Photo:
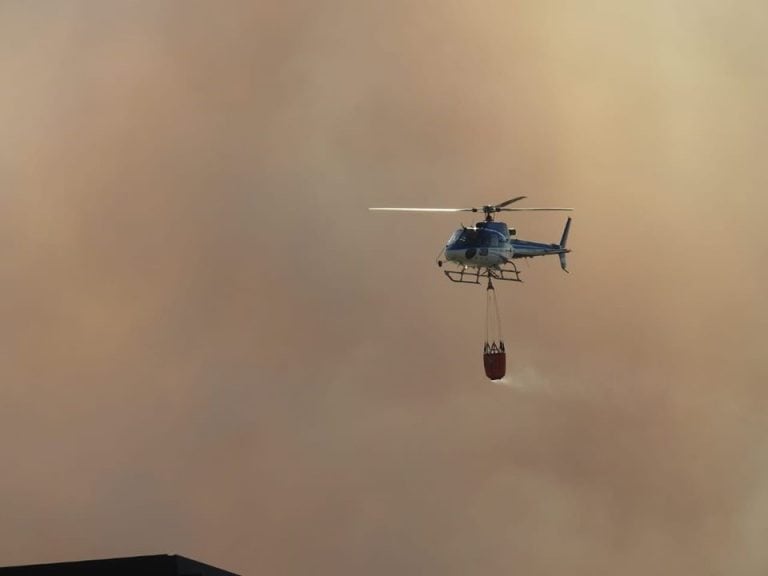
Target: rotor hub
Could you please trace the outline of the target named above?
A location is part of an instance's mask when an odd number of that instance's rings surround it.
[[[482,210],[485,215],[485,220],[488,222],[493,221],[493,214],[499,211],[499,207],[492,205],[483,205]]]

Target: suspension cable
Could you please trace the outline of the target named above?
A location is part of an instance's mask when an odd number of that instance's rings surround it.
[[[501,321],[497,298],[490,274],[488,280],[488,284],[486,292],[486,314],[485,337],[486,344],[490,344],[493,337],[498,338],[498,345],[503,346],[503,339]],[[492,334],[491,327],[495,328],[495,334]]]

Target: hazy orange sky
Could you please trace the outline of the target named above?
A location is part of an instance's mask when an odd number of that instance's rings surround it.
[[[269,574],[764,574],[768,568],[768,423],[766,169],[768,142],[768,3],[756,1],[449,1],[205,2],[201,1],[0,2],[0,464],[0,565],[175,552],[246,575]],[[575,206],[569,276],[562,273],[555,258],[522,265],[524,284],[497,288],[509,353],[507,385],[488,383],[482,372],[484,289],[450,284],[433,263],[439,249],[464,216],[368,213],[368,205],[463,206],[497,202],[525,193],[529,205]],[[523,238],[557,242],[565,218],[558,214],[522,214],[510,219]]]

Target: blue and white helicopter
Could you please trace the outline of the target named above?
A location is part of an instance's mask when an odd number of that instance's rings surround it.
[[[452,281],[459,283],[480,284],[480,278],[487,278],[490,286],[493,279],[498,280],[522,282],[519,269],[513,260],[550,255],[558,255],[562,269],[567,272],[566,255],[570,250],[566,246],[572,218],[567,218],[560,242],[556,244],[544,243],[518,239],[514,228],[509,228],[506,223],[494,220],[494,214],[499,212],[540,211],[571,211],[573,208],[549,208],[507,207],[527,197],[520,196],[495,205],[485,205],[479,208],[369,208],[376,211],[439,212],[483,212],[486,218],[472,227],[463,226],[455,231],[438,257],[437,264],[441,268],[444,263],[440,257],[444,252],[446,263],[456,267],[451,270],[444,270],[445,275]]]

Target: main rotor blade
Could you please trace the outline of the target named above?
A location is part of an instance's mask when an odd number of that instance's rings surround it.
[[[527,198],[526,196],[520,196],[495,205],[496,209],[502,208],[508,205],[521,200]]]
[[[375,211],[397,211],[420,212],[456,212],[467,211],[471,212],[474,209],[442,208],[407,208],[377,207],[373,207],[368,210]]]
[[[540,208],[524,207],[519,208],[499,208],[498,211],[573,211],[573,208]]]

